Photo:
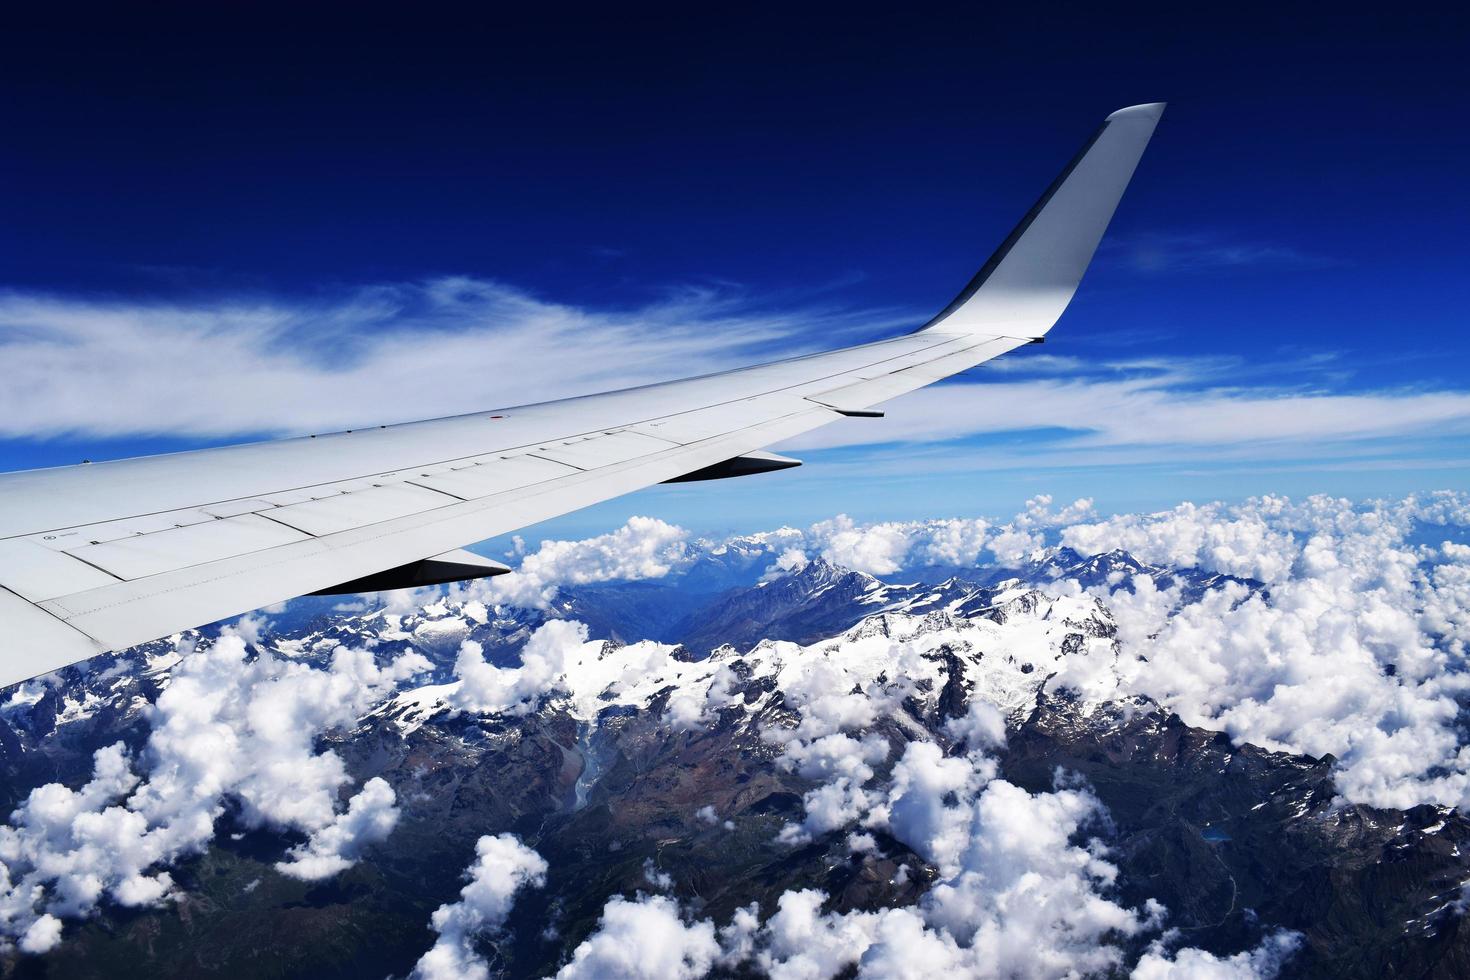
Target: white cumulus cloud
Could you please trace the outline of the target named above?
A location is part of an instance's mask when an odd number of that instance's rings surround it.
[[[622,527],[607,534],[575,541],[553,540],[543,541],[537,551],[525,556],[514,573],[476,582],[466,593],[494,603],[543,608],[549,604],[559,587],[610,581],[626,581],[662,578],[691,560],[687,547],[688,533],[683,529],[654,518],[634,516]]]
[[[392,789],[381,779],[370,780],[339,810],[338,795],[350,780],[340,756],[315,749],[318,734],[351,722],[402,681],[430,665],[414,653],[379,667],[369,652],[338,647],[327,669],[318,669],[261,651],[252,659],[241,636],[226,633],[214,645],[184,655],[152,710],[152,731],[138,760],[129,759],[120,743],[97,751],[92,779],[77,791],[52,783],[33,790],[0,831],[0,934],[19,939],[24,950],[41,953],[60,940],[60,919],[84,915],[105,900],[124,906],[148,906],[168,897],[174,885],[165,867],[172,861],[205,849],[228,799],[235,803],[245,824],[290,829],[306,833],[308,839],[276,865],[283,873],[308,880],[333,874],[355,861],[364,847],[385,837],[398,818]]]
[[[459,709],[482,713],[524,714],[530,711],[539,697],[564,688],[567,669],[588,642],[588,628],[578,621],[551,620],[536,629],[522,649],[520,666],[511,668],[498,667],[486,661],[480,643],[467,640],[462,645],[454,668],[460,684],[450,694],[450,704]]]
[[[1255,949],[1220,958],[1203,950],[1188,947],[1171,954],[1166,951],[1162,942],[1156,942],[1137,964],[1131,974],[1132,980],[1262,980],[1276,976],[1301,944],[1301,934],[1279,930],[1267,937]]]
[[[1120,546],[1145,560],[1259,578],[1268,586],[1264,595],[1231,583],[1209,592],[1200,601],[1181,605],[1177,589],[1160,589],[1150,578],[1137,577],[1116,590],[1098,590],[1117,621],[1125,651],[1141,656],[1124,658],[1122,689],[1152,697],[1196,726],[1227,731],[1232,737],[1273,749],[1338,757],[1337,789],[1351,801],[1401,808],[1425,802],[1459,806],[1470,797],[1470,760],[1462,751],[1457,719],[1459,702],[1470,690],[1465,658],[1470,634],[1470,563],[1459,552],[1414,543],[1415,530],[1464,515],[1464,497],[1442,494],[1360,506],[1337,498],[1258,498],[1239,505],[1185,505],[1154,515],[1125,515],[1062,530],[1062,541],[1091,552]]]
[[[544,859],[512,834],[484,835],[476,843],[476,860],[465,872],[470,881],[462,888],[459,901],[440,906],[432,915],[431,924],[438,936],[434,945],[420,958],[412,974],[413,980],[484,980],[490,975],[487,964],[474,948],[476,940],[501,928],[510,912],[517,894],[524,887],[543,887],[548,867]]]
[[[939,518],[927,520],[860,523],[843,513],[804,529],[784,528],[774,532],[743,536],[738,540],[765,545],[779,556],[766,577],[799,570],[817,556],[832,564],[877,576],[889,575],[911,568],[934,565],[972,567],[991,559],[1014,564],[1045,544],[1045,531],[1091,516],[1093,502],[1084,498],[1053,512],[1051,496],[1040,495],[1027,501],[1026,508],[1005,523],[982,518]]]
[[[676,901],[666,896],[639,896],[635,901],[614,896],[606,905],[596,931],[577,947],[570,962],[559,971],[557,980],[693,980],[708,974],[721,951],[712,921],[686,922]]]

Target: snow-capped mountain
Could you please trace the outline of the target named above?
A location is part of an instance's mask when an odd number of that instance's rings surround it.
[[[340,671],[339,649],[367,650],[379,667],[422,656],[416,675],[363,700],[353,723],[325,726],[313,745],[345,763],[343,798],[379,780],[393,791],[391,831],[347,855],[341,872],[313,880],[282,871],[281,856],[309,845],[226,795],[208,844],[173,860],[169,900],[130,908],[105,899],[42,959],[8,952],[9,970],[45,967],[60,975],[404,976],[435,937],[428,927],[434,909],[455,900],[477,841],[512,833],[548,866],[542,885],[524,887],[494,934],[465,940],[493,972],[529,977],[555,972],[583,942],[608,930],[613,900],[671,916],[686,938],[710,922],[712,970],[741,976],[794,964],[798,946],[829,950],[808,975],[834,976],[880,955],[902,909],[920,944],[972,956],[982,932],[1016,928],[1007,903],[1037,902],[1061,961],[1102,973],[1153,956],[1253,957],[1307,975],[1453,974],[1470,954],[1458,913],[1461,883],[1470,878],[1470,824],[1449,808],[1377,809],[1344,802],[1334,788],[1334,760],[1267,751],[1187,724],[1129,686],[1136,656],[1123,647],[1109,596],[1144,579],[1181,608],[1231,589],[1232,602],[1265,590],[1252,580],[1143,563],[1120,551],[1087,556],[1057,547],[1001,569],[928,569],[877,578],[815,558],[782,570],[770,541],[752,540],[699,554],[668,581],[563,587],[541,608],[498,605],[463,589],[400,605],[338,603],[248,628],[262,655],[300,672]],[[150,733],[172,709],[157,708],[193,644],[210,650],[219,631],[149,645],[10,692],[0,711],[0,760],[12,809],[42,782],[86,783],[95,750],[120,739],[141,767],[159,753]],[[1016,817],[1053,835],[1034,858],[1019,839],[1002,854],[985,853],[978,826]],[[796,947],[783,910],[819,901]],[[955,899],[983,878],[990,890],[963,907]],[[1106,910],[1105,925],[1078,917],[1079,908]]]

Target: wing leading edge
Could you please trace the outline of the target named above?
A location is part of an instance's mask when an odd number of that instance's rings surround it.
[[[0,687],[79,661],[290,598],[360,582],[381,583],[444,575],[456,548],[661,482],[778,468],[748,462],[762,448],[846,416],[872,414],[872,406],[989,360],[1046,334],[1070,300],[1163,110],[1162,103],[1123,109],[1109,117],[956,300],[915,334],[690,380],[432,421],[156,457],[0,475]]]

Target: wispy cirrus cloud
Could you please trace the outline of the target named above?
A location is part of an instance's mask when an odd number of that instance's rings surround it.
[[[290,434],[485,410],[713,371],[894,332],[911,320],[895,310],[847,309],[809,294],[755,298],[730,285],[675,289],[635,308],[599,309],[550,302],[504,284],[463,276],[371,286],[308,299],[252,296],[173,302],[0,292],[0,439],[161,435],[198,439]],[[1195,458],[1252,462],[1358,458],[1423,441],[1445,440],[1470,434],[1470,388],[1368,388],[1338,351],[1282,351],[1254,361],[1220,356],[1140,356],[1097,359],[1029,351],[1000,359],[963,378],[904,396],[883,419],[829,426],[793,441],[792,448],[809,450],[907,443],[905,470],[1046,465],[1138,465]],[[998,440],[982,457],[956,461],[938,449],[949,440]],[[928,459],[915,442],[936,447]]]
[[[600,311],[549,302],[498,282],[448,276],[422,282],[364,287],[323,299],[238,298],[186,303],[74,298],[13,292],[0,292],[0,362],[6,366],[0,393],[0,437],[161,434],[202,437],[292,433],[478,411],[675,378],[803,351],[805,345],[856,342],[907,320],[885,311],[851,311],[797,300],[773,309],[730,287],[682,288],[636,308]]]
[[[1189,232],[1157,232],[1110,239],[1103,243],[1101,260],[1141,273],[1178,273],[1262,269],[1318,269],[1343,265],[1341,260],[1303,250],[1289,244],[1237,238],[1218,233],[1193,231]]]
[[[1009,459],[1036,461],[1039,455],[1058,454],[1063,465],[1141,463],[1187,458],[1292,459],[1382,452],[1388,440],[1401,449],[1405,440],[1439,440],[1470,435],[1470,390],[1411,388],[1341,391],[1339,370],[1330,360],[1300,365],[1292,378],[1264,377],[1257,367],[1213,358],[1128,361],[1083,365],[1063,357],[1044,363],[1033,357],[991,373],[989,366],[963,382],[924,388],[894,403],[886,418],[816,430],[790,442],[791,449],[839,448],[880,443],[932,443],[1030,432],[1034,436],[1014,446],[998,446],[983,462],[992,467]]]

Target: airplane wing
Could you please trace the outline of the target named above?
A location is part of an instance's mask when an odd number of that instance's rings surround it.
[[[1069,303],[1164,108],[1150,103],[1112,113],[956,300],[917,332],[883,341],[675,382],[436,420],[119,461],[0,474],[0,687],[86,659],[301,595],[429,584],[497,573],[504,567],[455,549],[663,481],[716,478],[795,464],[759,449],[847,416],[876,415],[873,406],[1042,338]]]

